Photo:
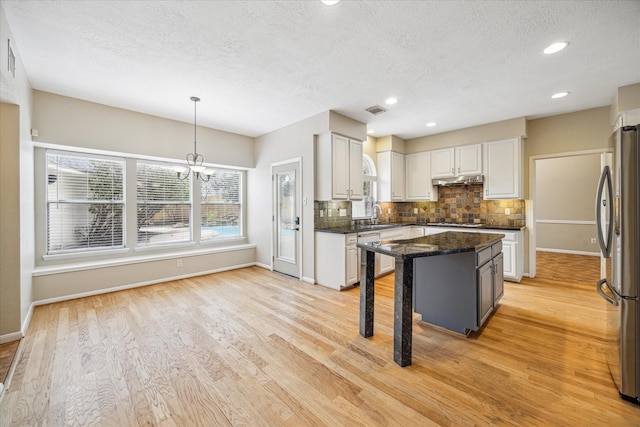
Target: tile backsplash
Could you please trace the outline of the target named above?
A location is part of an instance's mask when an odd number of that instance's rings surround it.
[[[525,225],[525,200],[483,200],[483,184],[438,187],[438,202],[406,202],[378,203],[382,208],[382,214],[377,215],[381,223],[410,223],[425,224],[435,222],[472,222],[490,225],[520,227]],[[345,226],[351,224],[351,203],[347,201],[316,201],[314,206],[315,210],[315,228],[325,228]],[[340,209],[346,209],[346,216],[339,216]],[[510,209],[510,214],[506,216],[505,209]],[[319,217],[322,209],[323,216]]]

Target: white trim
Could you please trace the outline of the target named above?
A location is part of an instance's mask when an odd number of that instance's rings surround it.
[[[596,221],[584,221],[564,220],[536,220],[535,222],[538,224],[558,224],[579,225],[596,225]]]
[[[22,325],[21,331],[22,337],[26,336],[26,333],[30,324],[32,317],[34,306],[33,302],[32,302],[26,315]]]
[[[313,284],[315,284],[315,280],[314,278],[306,277],[302,277],[302,281],[306,283]]]
[[[248,244],[201,249],[185,252],[176,252],[132,257],[117,259],[113,259],[52,266],[41,266],[34,268],[32,275],[33,277],[72,272],[124,265],[143,263],[153,261],[157,261],[219,253],[237,251],[256,248],[256,244]]]
[[[536,248],[536,251],[544,252],[557,253],[565,254],[582,255],[598,257],[600,257],[601,254],[599,252],[595,252],[579,251],[562,249],[544,248]]]
[[[185,159],[177,159],[144,155],[133,153],[119,152],[81,147],[70,146],[34,141],[33,144],[35,148],[41,148],[49,150],[55,150],[69,152],[115,157],[124,157],[138,160],[157,161],[165,162],[174,164],[179,163],[185,163]],[[254,168],[233,165],[228,165],[213,163],[203,163],[204,166],[223,168],[228,169],[249,170]]]
[[[612,153],[614,149],[602,147],[602,148],[568,152],[534,155],[529,157],[529,192],[528,196],[531,203],[531,209],[527,209],[526,216],[527,227],[529,231],[529,269],[530,277],[534,279],[536,272],[536,231],[535,224],[538,222],[535,218],[535,210],[532,205],[535,203],[536,185],[535,187],[536,175],[536,161],[538,160],[587,155],[608,153]]]
[[[256,261],[255,266],[266,269],[272,271],[273,271],[272,265],[265,264],[263,263],[259,263],[257,262]]]
[[[253,266],[256,264],[252,262],[252,263],[241,264],[222,268],[176,276],[168,277],[126,285],[100,289],[98,290],[73,294],[36,301],[32,302],[34,306],[37,306],[66,301],[74,299],[97,295],[140,287],[188,278],[211,274]]]
[[[25,336],[22,332],[18,331],[18,332],[9,333],[9,334],[0,335],[0,344],[16,341],[21,339]]]

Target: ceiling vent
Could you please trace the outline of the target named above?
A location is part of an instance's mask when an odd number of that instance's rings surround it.
[[[379,105],[376,105],[365,109],[365,110],[374,115],[378,115],[383,113],[387,111],[386,109]]]

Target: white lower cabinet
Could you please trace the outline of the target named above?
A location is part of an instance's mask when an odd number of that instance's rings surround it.
[[[315,264],[316,276],[315,280],[317,284],[338,290],[351,286],[360,280],[359,268],[360,264],[359,251],[356,245],[357,241],[357,233],[346,234],[325,232],[315,232]]]
[[[360,281],[359,269],[360,263],[359,250],[356,245],[357,241],[357,234],[349,234],[346,238],[346,286],[352,285]]]

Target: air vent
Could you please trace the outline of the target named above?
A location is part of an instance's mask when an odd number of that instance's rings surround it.
[[[378,115],[383,113],[387,111],[386,109],[379,105],[376,105],[365,109],[365,110],[374,115]]]

